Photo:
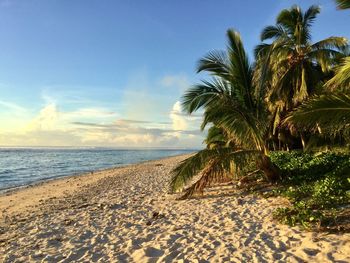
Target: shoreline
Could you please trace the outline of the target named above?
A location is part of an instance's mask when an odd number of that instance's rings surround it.
[[[30,261],[53,262],[175,262],[254,262],[319,262],[350,261],[350,234],[329,234],[304,231],[298,228],[279,224],[272,219],[272,212],[285,201],[280,198],[263,198],[251,195],[242,195],[231,186],[213,187],[207,190],[202,197],[179,201],[176,194],[169,194],[167,188],[170,178],[170,171],[188,155],[180,155],[99,171],[92,174],[80,175],[62,178],[16,191],[7,195],[0,195],[0,262],[26,262]]]
[[[71,174],[56,176],[58,177],[47,178],[23,185],[15,186],[8,188],[0,189],[0,197],[9,193],[15,192],[19,190],[39,186],[45,183],[56,180],[79,176],[84,176],[95,173],[100,172],[107,172],[107,171],[130,166],[134,165],[143,164],[149,162],[166,159],[174,157],[183,156],[188,156],[194,153],[184,153],[186,154],[181,154],[177,155],[167,156],[155,159],[150,160],[146,160],[138,162],[125,164],[121,164],[120,166],[113,166],[108,168],[104,168],[93,170],[86,172],[79,172]],[[176,151],[176,149],[173,150]]]
[[[58,186],[64,185],[72,179],[79,187],[84,185],[80,185],[81,181],[85,178],[93,183],[94,182],[104,177],[106,173],[112,173],[119,169],[128,168],[133,166],[137,166],[159,161],[170,159],[174,157],[186,157],[192,155],[191,154],[183,154],[159,158],[159,159],[141,161],[136,163],[124,164],[120,166],[116,166],[109,168],[100,169],[89,172],[75,174],[69,175],[46,179],[35,182],[31,184],[21,186],[8,189],[0,190],[0,222],[4,210],[6,211],[10,205],[6,206],[6,203],[10,203],[9,200],[13,200],[10,202],[15,205],[12,206],[17,206],[20,204],[16,204],[21,201],[21,209],[28,204],[22,204],[23,200],[29,200],[29,206],[33,203],[32,193],[28,193],[32,190],[34,191],[39,191],[38,195],[39,195],[38,199],[48,199],[54,197],[47,193],[47,197],[43,192],[44,190],[46,193],[47,188],[54,188]],[[76,190],[76,188],[70,189],[70,192]],[[14,200],[10,198],[21,199],[19,200]],[[89,178],[92,177],[97,177],[98,178]]]

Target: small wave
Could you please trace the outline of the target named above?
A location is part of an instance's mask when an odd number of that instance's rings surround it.
[[[4,169],[6,170],[0,171],[0,175],[13,173],[13,171],[8,169]]]

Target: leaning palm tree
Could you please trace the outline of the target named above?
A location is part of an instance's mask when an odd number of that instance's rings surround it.
[[[240,36],[236,31],[228,30],[227,34],[228,40],[227,52],[217,51],[211,52],[199,61],[198,72],[205,71],[212,75],[212,79],[201,83],[189,89],[182,98],[183,109],[190,114],[200,109],[204,109],[204,118],[201,128],[211,125],[222,130],[228,143],[220,147],[208,148],[201,151],[184,161],[174,169],[170,187],[173,192],[182,189],[197,175],[200,177],[186,190],[185,198],[196,192],[202,192],[204,188],[216,182],[239,174],[243,166],[255,159],[258,167],[269,181],[273,181],[279,178],[278,170],[271,162],[268,156],[269,152],[266,143],[266,137],[268,129],[267,120],[268,116],[261,98],[254,98],[253,73],[253,66],[250,64]]]
[[[317,91],[327,79],[333,67],[343,55],[342,51],[347,45],[347,39],[343,37],[330,37],[312,44],[311,33],[311,27],[313,23],[320,11],[319,6],[312,6],[304,12],[297,6],[291,7],[293,8],[282,10],[277,17],[276,25],[269,26],[264,29],[261,34],[261,38],[262,44],[258,45],[255,51],[257,63],[257,67],[254,78],[258,88],[257,96],[261,96],[265,94],[270,110],[274,117],[273,133],[275,133],[280,124],[281,119],[291,110]]]

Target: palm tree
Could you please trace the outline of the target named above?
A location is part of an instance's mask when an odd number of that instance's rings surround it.
[[[325,133],[328,134],[335,134],[349,129],[350,119],[350,56],[344,58],[341,64],[335,68],[335,73],[334,77],[325,83],[326,93],[312,98],[292,112],[285,118],[284,123],[291,127],[298,127]]]
[[[258,97],[254,98],[253,73],[253,66],[250,64],[239,33],[233,30],[227,30],[228,43],[227,52],[217,51],[211,52],[199,61],[198,72],[206,71],[212,76],[211,80],[205,81],[189,89],[182,98],[183,110],[190,114],[200,109],[204,109],[204,117],[201,129],[213,124],[215,130],[220,129],[224,135],[227,143],[218,147],[204,149],[193,156],[187,159],[174,169],[170,186],[173,191],[181,189],[198,175],[199,177],[186,192],[185,197],[191,196],[195,192],[201,192],[207,186],[215,182],[237,175],[243,166],[255,159],[258,167],[269,181],[275,181],[280,177],[277,169],[271,162],[268,156],[269,152],[266,143],[266,137],[268,129],[267,113],[264,102]]]
[[[346,9],[350,8],[350,0],[336,0],[338,8],[341,9]]]
[[[328,78],[334,65],[343,56],[342,49],[347,46],[347,39],[343,37],[330,37],[314,43],[311,42],[311,27],[313,23],[320,11],[319,6],[312,6],[304,12],[297,6],[281,11],[276,20],[276,25],[268,26],[261,32],[261,40],[263,43],[257,46],[255,52],[257,63],[254,79],[257,84],[258,89],[257,96],[261,96],[265,94],[269,109],[274,117],[273,122],[273,129],[272,133],[275,134],[282,118],[291,110],[308,98],[310,94],[314,94]],[[264,41],[271,41],[267,43]]]

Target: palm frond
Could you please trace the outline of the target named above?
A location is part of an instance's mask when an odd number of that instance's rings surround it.
[[[265,27],[261,33],[260,37],[261,41],[263,41],[269,39],[274,39],[288,37],[288,35],[287,33],[281,25],[277,25],[275,26],[269,26]]]
[[[350,56],[349,56],[345,58],[344,58],[341,63],[335,70],[336,73],[335,76],[326,83],[326,87],[333,89],[345,90],[349,90],[350,88]]]
[[[213,184],[229,178],[233,179],[234,175],[238,173],[239,170],[247,166],[248,163],[251,163],[254,158],[260,156],[261,152],[254,150],[236,150],[232,148],[223,148],[219,149],[211,150],[206,149],[199,152],[195,155],[185,160],[176,167],[173,171],[173,176],[170,184],[170,188],[172,192],[183,190],[186,186],[197,175],[200,177],[189,187],[185,189],[185,193],[181,198],[187,198],[191,196],[195,193],[202,193],[205,188]]]
[[[288,34],[293,35],[295,30],[295,25],[299,16],[300,18],[300,8],[297,6],[295,5],[289,9],[283,9],[279,14],[277,17],[276,22],[278,25],[282,26],[287,30]]]
[[[208,129],[208,130],[206,138],[204,141],[204,142],[207,146],[207,148],[212,149],[216,147],[222,147],[226,145],[229,139],[227,137],[225,133],[224,129],[220,128],[216,126],[213,126]]]
[[[342,53],[336,50],[324,48],[325,49],[316,49],[312,51],[309,52],[308,55],[310,59],[317,62],[321,67],[323,72],[326,72],[333,68],[336,63],[337,65],[338,60],[344,56]]]
[[[247,149],[257,149],[262,150],[264,142],[264,137],[266,130],[266,126],[259,122],[253,114],[245,108],[238,104],[237,105],[223,104],[217,104],[217,105],[204,113],[204,117],[203,122],[201,128],[204,129],[206,125],[210,123],[214,123],[217,127],[221,127],[225,129],[225,131],[229,133],[230,137],[235,138],[237,144],[241,145]]]
[[[202,81],[202,83],[194,86],[186,91],[182,98],[182,106],[184,110],[188,113],[192,113],[202,108],[209,106],[214,103],[215,103],[219,100],[224,96],[230,96],[230,87],[227,82],[219,78],[214,78],[210,81]]]
[[[190,197],[194,195],[196,193],[203,193],[203,191],[206,187],[211,185],[214,182],[219,182],[224,180],[225,179],[230,178],[230,176],[229,172],[225,170],[222,164],[218,159],[211,159],[201,173],[201,175],[199,179],[189,187],[185,190],[185,194],[181,197],[181,199],[185,199]]]
[[[245,51],[241,38],[239,33],[231,29],[227,31],[227,35],[229,43],[228,46],[228,51],[230,63],[230,74],[232,77],[232,83],[236,88],[240,89],[246,101],[247,105],[251,109],[253,108],[252,91],[253,90],[252,83],[252,78],[253,72],[246,52]]]
[[[205,71],[216,76],[220,76],[221,77],[226,78],[229,76],[228,61],[227,54],[223,51],[211,51],[205,56],[201,59],[199,61],[197,67],[197,73],[202,72],[200,71]]]
[[[348,46],[348,39],[344,37],[336,37],[332,36],[334,37],[329,37],[320,41],[317,42],[310,46],[312,50],[317,49],[340,49],[344,48]]]
[[[254,56],[256,60],[257,60],[262,57],[265,57],[268,53],[271,47],[271,44],[263,43],[259,44],[254,48]]]
[[[181,189],[196,175],[207,165],[210,160],[221,154],[225,151],[231,151],[231,149],[205,149],[200,151],[194,155],[186,159],[179,164],[172,172],[173,176],[170,183],[170,189],[173,193]]]
[[[285,124],[299,128],[312,129],[317,130],[315,129],[321,128],[321,130],[326,130],[330,128],[336,133],[336,132],[348,127],[350,120],[350,95],[341,93],[336,94],[328,94],[319,96],[311,99],[296,109],[295,111],[291,112],[283,122]]]
[[[321,9],[319,6],[313,5],[304,13],[303,20],[304,22],[307,27],[310,27],[311,25],[314,21],[319,13],[320,13]]]
[[[346,9],[350,8],[350,0],[336,0],[337,5],[339,9]]]

